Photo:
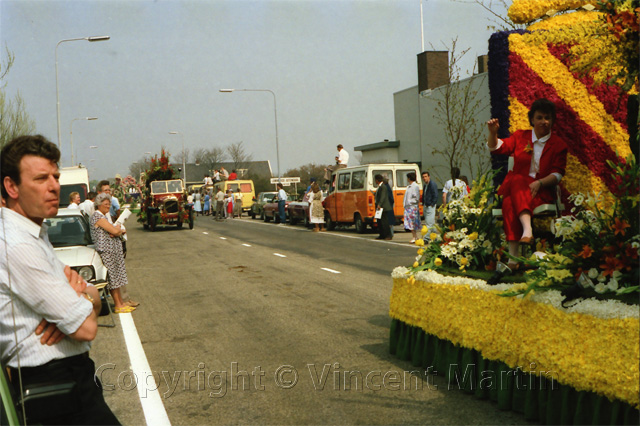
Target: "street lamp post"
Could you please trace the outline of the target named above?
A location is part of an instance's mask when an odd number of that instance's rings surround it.
[[[56,90],[57,112],[57,125],[58,147],[61,148],[61,136],[60,113],[59,88],[58,69],[58,47],[61,43],[65,42],[85,40],[90,42],[105,41],[110,39],[110,36],[93,36],[91,37],[87,37],[68,39],[64,39],[58,42],[55,49],[55,60],[56,82]]]
[[[70,128],[70,137],[71,159],[71,166],[74,166],[75,164],[74,150],[73,143],[73,135],[72,130],[73,122],[74,122],[78,120],[90,120],[88,121],[96,120],[99,118],[97,117],[81,117],[79,118],[75,118],[71,121]],[[95,146],[93,146],[93,148],[98,148]]]
[[[182,152],[183,168],[184,184],[185,186],[187,181],[186,178],[186,163],[184,145],[184,135],[180,132],[174,131],[170,131],[169,134],[173,135],[178,134],[182,135],[181,136],[182,144]]]
[[[279,144],[278,139],[278,133],[277,112],[277,108],[276,97],[275,93],[271,90],[267,89],[220,89],[219,92],[224,93],[230,93],[236,91],[243,91],[264,92],[268,92],[272,94],[274,103],[275,130],[276,142],[277,167],[278,179],[281,177],[280,170]]]

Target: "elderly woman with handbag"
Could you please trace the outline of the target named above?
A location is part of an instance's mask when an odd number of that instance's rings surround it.
[[[106,216],[109,212],[111,205],[111,196],[105,193],[101,193],[96,196],[94,203],[96,210],[91,217],[91,233],[98,252],[108,272],[109,283],[107,287],[111,294],[115,305],[115,313],[127,313],[132,312],[135,308],[124,303],[120,291],[120,287],[127,284],[127,275],[126,271],[122,244],[119,238],[125,231],[121,228],[120,224],[113,225],[108,221]]]

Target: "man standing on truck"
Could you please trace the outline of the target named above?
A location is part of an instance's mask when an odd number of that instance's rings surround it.
[[[337,145],[338,154],[335,158],[337,164],[329,166],[325,169],[325,176],[324,174],[325,183],[330,183],[330,177],[332,172],[341,168],[346,168],[348,165],[349,156],[348,152],[344,149],[342,143]]]

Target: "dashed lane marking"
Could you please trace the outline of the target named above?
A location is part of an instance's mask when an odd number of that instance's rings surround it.
[[[220,239],[224,240],[228,239],[225,237],[219,237]]]
[[[285,258],[288,256],[278,253],[273,253],[274,255],[280,257]]]
[[[243,243],[242,245],[246,247],[251,247],[251,245],[249,244]]]
[[[320,268],[323,270],[336,274],[340,274],[342,272],[334,270],[333,269],[325,268],[324,268]]]

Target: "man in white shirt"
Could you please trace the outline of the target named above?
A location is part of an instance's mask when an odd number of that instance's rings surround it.
[[[100,381],[94,377],[95,365],[87,353],[97,332],[97,316],[101,306],[97,290],[65,266],[58,260],[48,239],[44,219],[57,216],[60,191],[58,164],[60,153],[55,145],[41,136],[22,136],[13,140],[3,147],[0,157],[1,168],[2,195],[7,207],[0,209],[0,343],[0,356],[4,365],[8,367],[15,389],[36,392],[45,383],[56,385],[74,383],[73,388],[52,398],[43,397],[33,406],[25,400],[26,424],[120,424],[104,401]],[[51,341],[43,343],[35,330],[41,329],[43,317],[48,324],[47,331],[55,325]],[[17,386],[17,377],[21,379],[21,386]]]
[[[218,185],[217,190],[215,197],[216,203],[216,220],[220,220],[224,219],[224,203],[225,195],[220,186],[219,187]]]
[[[335,158],[337,164],[329,166],[325,169],[325,173],[324,177],[325,181],[329,181],[331,173],[336,170],[340,168],[346,168],[348,165],[349,156],[348,152],[344,149],[342,143],[337,145],[338,154]]]
[[[89,217],[91,217],[95,211],[94,201],[96,196],[96,192],[90,191],[88,195],[86,200],[80,204],[80,209],[84,211]]]
[[[283,225],[286,221],[286,215],[285,210],[287,198],[287,193],[285,192],[281,183],[277,183],[278,193],[277,197],[278,201],[279,221],[280,220],[279,224]]]

